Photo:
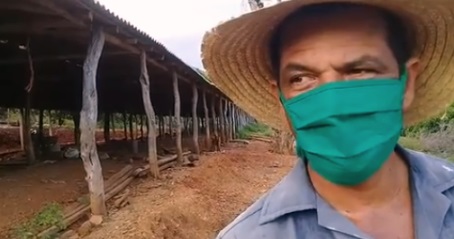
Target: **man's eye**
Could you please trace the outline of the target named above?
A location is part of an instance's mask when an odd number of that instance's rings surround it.
[[[290,77],[290,82],[291,84],[295,84],[306,83],[315,79],[315,77],[307,75],[297,75],[295,76],[291,78]]]
[[[352,69],[350,72],[350,74],[359,75],[365,74],[369,74],[373,73],[373,74],[377,73],[377,71],[372,69]]]

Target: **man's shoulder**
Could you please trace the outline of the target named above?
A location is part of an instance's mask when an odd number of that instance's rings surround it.
[[[442,158],[432,155],[416,151],[411,150],[407,150],[412,159],[416,159],[420,165],[420,175],[425,181],[429,181],[432,186],[440,191],[454,191],[454,163]]]
[[[269,191],[265,194],[243,212],[233,221],[218,233],[217,239],[225,239],[248,238],[254,238],[253,235],[257,233],[257,229],[259,226],[259,222],[261,213],[264,203],[265,199],[269,193]],[[250,234],[252,236],[246,236]]]

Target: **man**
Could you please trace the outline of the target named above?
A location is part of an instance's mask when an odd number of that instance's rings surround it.
[[[413,124],[439,113],[454,100],[452,75],[454,67],[453,54],[454,45],[452,35],[454,3],[440,0],[414,1],[399,0],[389,1],[367,1],[318,3],[310,0],[293,0],[246,15],[223,24],[205,37],[203,48],[204,63],[210,77],[230,98],[260,120],[278,128],[285,128],[286,121],[274,116],[278,106],[284,109],[288,124],[296,136],[298,161],[295,167],[283,180],[220,232],[218,239],[279,239],[329,239],[334,238],[419,239],[454,238],[454,167],[449,163],[418,152],[406,150],[398,146],[397,142],[404,124]]]

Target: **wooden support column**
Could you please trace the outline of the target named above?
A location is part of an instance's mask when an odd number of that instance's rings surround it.
[[[144,139],[144,120],[143,115],[140,115],[140,127],[141,141],[145,140]]]
[[[234,104],[232,102],[231,104],[232,120],[232,135],[234,139],[237,137],[237,123],[236,108]]]
[[[230,102],[229,105],[229,110],[230,114],[229,120],[230,118],[230,138],[233,139],[235,138],[235,109],[232,102]]]
[[[74,124],[74,141],[77,148],[80,149],[81,141],[81,137],[80,120],[80,116],[81,118],[80,112],[72,112],[72,116]]]
[[[83,85],[82,108],[80,113],[81,145],[81,156],[85,170],[87,175],[86,178],[88,185],[90,197],[90,207],[93,215],[105,215],[106,211],[103,174],[97,151],[95,135],[97,126],[98,104],[96,84],[96,81],[98,65],[104,45],[105,40],[105,36],[102,28],[98,26],[93,26],[91,42],[88,47],[87,55],[83,65]]]
[[[111,113],[113,114],[110,114],[110,120],[112,132],[115,138],[116,132],[115,117],[115,113]]]
[[[193,93],[192,104],[192,124],[193,138],[192,136],[194,147],[194,154],[195,152],[198,156],[200,154],[200,150],[198,138],[199,128],[199,124],[197,112],[198,98],[198,92],[197,87],[195,83],[193,83],[192,88]]]
[[[227,141],[225,131],[226,133],[225,129],[226,127],[224,107],[223,100],[222,98],[219,98],[219,113],[220,129],[221,143],[225,143]]]
[[[145,110],[147,118],[148,132],[148,160],[150,167],[150,171],[153,177],[158,178],[159,176],[159,171],[157,154],[156,137],[156,131],[155,124],[156,118],[154,109],[151,101],[150,94],[150,87],[148,71],[146,61],[146,55],[145,51],[141,51],[141,73],[140,80],[142,92],[142,96]]]
[[[132,141],[135,140],[134,132],[133,123],[133,116],[130,112],[129,117],[129,128],[130,138]]]
[[[230,105],[228,101],[226,100],[224,100],[224,113],[225,123],[226,127],[225,128],[226,140],[227,142],[231,140],[232,139],[231,134],[231,116]]]
[[[104,115],[104,128],[103,130],[105,143],[111,142],[110,141],[110,118],[111,118],[109,113],[107,112],[105,112]]]
[[[181,132],[182,134],[181,123],[181,118],[180,116],[181,112],[180,91],[179,93],[178,78],[176,72],[173,72],[173,82],[174,102],[174,110],[176,138],[177,157],[177,161],[178,165],[183,163],[182,146],[182,137]]]
[[[220,138],[219,133],[220,135],[219,128],[220,128],[217,121],[217,117],[215,107],[216,100],[216,96],[213,96],[211,106],[211,113],[213,124],[213,135],[211,143],[214,151],[221,151],[220,146]]]
[[[26,97],[26,102],[25,111],[23,115],[24,116],[23,125],[24,141],[24,148],[26,152],[27,158],[29,163],[34,163],[36,159],[35,154],[33,142],[31,135],[31,112],[32,91],[34,84],[35,77],[35,73],[32,56],[31,55],[30,42],[30,38],[28,38],[26,48],[27,52],[29,69],[30,73],[28,85],[25,87]]]
[[[127,117],[126,112],[123,112],[122,117],[123,115],[122,119],[123,117],[123,124],[124,138],[127,142],[128,138],[127,125]]]
[[[207,102],[206,95],[206,91],[203,91],[203,105],[204,109],[205,125],[205,145],[206,149],[210,149],[211,147],[210,141],[211,139],[210,132],[209,115],[208,107]]]

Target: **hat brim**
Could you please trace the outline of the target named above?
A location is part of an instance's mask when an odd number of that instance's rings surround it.
[[[405,125],[411,125],[442,113],[454,100],[454,31],[454,2],[446,0],[348,0],[292,0],[280,3],[273,6],[243,15],[218,26],[204,36],[202,47],[202,61],[209,77],[217,87],[241,108],[257,119],[277,129],[288,130],[288,126],[284,121],[284,115],[275,90],[270,83],[274,81],[268,52],[269,42],[275,29],[284,18],[296,10],[307,5],[328,2],[344,2],[359,3],[388,9],[402,18],[414,30],[415,52],[421,59],[421,73],[416,82],[416,92],[413,104],[405,113]]]

